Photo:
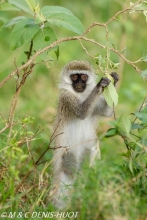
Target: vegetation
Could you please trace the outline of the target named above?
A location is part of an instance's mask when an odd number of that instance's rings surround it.
[[[0,87],[0,194],[0,215],[2,219],[15,218],[28,219],[57,219],[57,216],[50,216],[46,217],[38,214],[43,212],[52,214],[56,212],[49,199],[49,192],[51,188],[52,174],[52,164],[53,142],[52,137],[54,116],[56,112],[56,102],[58,95],[58,74],[65,63],[73,59],[85,59],[92,63],[99,77],[106,75],[115,70],[120,76],[120,82],[117,89],[119,97],[118,104],[116,91],[109,89],[105,95],[110,105],[115,104],[115,117],[109,121],[100,122],[98,133],[101,145],[101,160],[97,159],[94,167],[90,170],[88,160],[83,163],[82,174],[78,173],[70,207],[65,213],[78,212],[76,219],[83,220],[100,219],[147,220],[147,98],[146,83],[147,71],[146,67],[147,55],[146,41],[147,1],[141,0],[131,2],[127,0],[115,1],[104,0],[99,2],[95,0],[91,2],[77,1],[72,2],[59,0],[58,5],[53,2],[48,6],[48,1],[44,0],[37,1],[33,0],[4,0],[0,2],[1,46],[0,58],[1,62]],[[74,219],[76,216],[68,216],[62,219]]]

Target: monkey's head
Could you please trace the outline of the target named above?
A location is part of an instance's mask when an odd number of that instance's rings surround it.
[[[92,66],[86,61],[79,61],[75,60],[68,63],[63,69],[61,73],[61,82],[59,87],[62,88],[66,89],[80,93],[90,89],[91,90],[95,85],[95,75]]]

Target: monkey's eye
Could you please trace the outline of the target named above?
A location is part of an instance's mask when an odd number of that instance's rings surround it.
[[[77,74],[73,74],[72,76],[71,74],[71,79],[72,81],[76,81],[78,79],[78,75]]]
[[[88,76],[86,74],[82,74],[81,77],[81,78],[83,81],[87,81],[88,80]]]

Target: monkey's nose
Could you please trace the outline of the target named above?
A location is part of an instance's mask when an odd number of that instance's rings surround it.
[[[81,85],[77,85],[77,88],[80,89],[82,88]]]

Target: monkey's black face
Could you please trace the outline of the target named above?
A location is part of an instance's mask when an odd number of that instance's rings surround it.
[[[75,91],[78,92],[83,92],[84,91],[86,87],[86,83],[88,79],[88,76],[85,74],[72,74],[70,77],[72,81],[72,85]]]

